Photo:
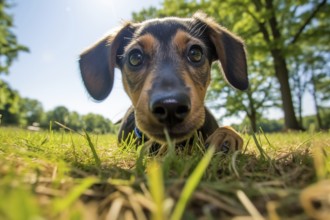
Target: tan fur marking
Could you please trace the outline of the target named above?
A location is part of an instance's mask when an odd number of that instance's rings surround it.
[[[137,39],[138,42],[142,47],[145,53],[151,56],[154,54],[158,46],[157,47],[158,43],[157,40],[150,34],[146,34]]]
[[[194,125],[198,128],[203,125],[205,112],[204,111],[204,100],[206,92],[206,88],[201,87],[196,85],[191,78],[190,76],[189,78],[189,74],[187,71],[183,71],[183,79],[189,87],[190,88],[191,106],[192,111],[191,112],[188,118],[191,124],[196,124]]]
[[[180,53],[183,53],[186,49],[188,43],[191,39],[190,35],[186,32],[179,30],[176,34],[173,39],[173,43],[177,49],[178,49]]]
[[[159,46],[159,44],[157,40],[150,34],[147,34],[135,39],[126,46],[125,49],[126,52],[134,48],[141,48],[144,52],[145,53],[151,56],[156,52]]]
[[[152,85],[151,84],[150,76],[152,72],[152,66],[144,65],[144,69],[143,67],[139,72],[140,73],[133,72],[128,68],[124,67],[123,69],[127,76],[123,77],[123,82],[125,90],[131,99],[134,107],[137,107],[137,104],[141,98],[140,96],[144,96],[141,93],[144,91],[148,84]],[[138,38],[132,42],[125,48],[126,52],[126,53],[131,50],[135,48],[140,48],[143,52],[145,54],[149,56],[149,57],[153,57],[159,47],[159,44],[157,40],[150,34],[146,34]],[[133,81],[135,85],[139,85],[137,90],[132,90],[134,89],[130,88],[128,83],[126,82],[125,77],[129,77],[129,79]],[[147,100],[144,101],[147,102]]]

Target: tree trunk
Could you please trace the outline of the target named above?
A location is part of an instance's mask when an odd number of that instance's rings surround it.
[[[251,115],[249,116],[248,116],[250,121],[253,132],[257,132],[257,125],[256,120],[257,122],[256,117],[255,115]]]
[[[301,130],[302,129],[299,124],[296,117],[294,110],[294,109],[289,81],[289,76],[286,61],[282,54],[280,50],[273,49],[272,52],[273,59],[275,70],[275,74],[279,82],[283,108],[284,113],[285,127],[287,129],[297,130]]]
[[[298,95],[297,93],[298,99],[298,122],[300,127],[303,128],[303,121],[302,110],[303,112],[302,107],[303,103],[302,102],[304,90],[301,87],[301,82],[299,77],[298,80]]]
[[[252,94],[250,90],[248,90],[247,93],[249,103],[249,107],[247,111],[246,111],[248,119],[249,118],[253,132],[257,132],[257,112],[255,106],[254,100],[252,96]]]
[[[285,129],[299,130],[301,129],[298,122],[295,114],[289,82],[289,75],[285,58],[282,52],[283,48],[275,47],[277,42],[281,42],[282,39],[280,29],[279,29],[273,4],[273,0],[265,0],[265,6],[270,14],[267,20],[267,22],[270,28],[270,33],[267,29],[265,22],[259,22],[258,24],[261,32],[270,49],[274,64],[275,74],[279,82],[283,108],[284,113]],[[257,11],[261,11],[261,5],[262,5],[260,1],[255,1]]]
[[[317,101],[315,94],[313,94],[314,98],[314,102],[316,113],[316,117],[319,127],[319,129],[323,129],[323,125],[320,113],[320,112],[319,108],[320,109],[318,104]]]
[[[323,129],[323,125],[322,120],[320,114],[320,110],[319,105],[317,100],[317,96],[315,88],[316,88],[315,81],[315,76],[312,76],[312,90],[311,92],[314,100],[314,104],[316,113],[316,118],[319,128],[319,129]],[[314,69],[311,70],[314,71]]]
[[[302,102],[304,91],[305,90],[303,85],[302,84],[301,76],[298,73],[299,69],[298,65],[293,68],[297,69],[297,72],[294,73],[292,78],[294,83],[293,86],[296,89],[293,89],[293,96],[297,96],[297,106],[296,106],[298,113],[298,122],[301,128],[302,127],[303,127],[302,107]],[[298,62],[297,60],[296,62]]]

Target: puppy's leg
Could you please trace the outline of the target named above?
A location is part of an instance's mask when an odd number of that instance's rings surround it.
[[[226,126],[224,127],[220,127],[215,130],[212,134],[212,135],[208,137],[205,143],[205,146],[215,146],[217,152],[222,152],[226,153],[241,150],[243,146],[243,140],[241,136],[232,127]]]
[[[136,126],[135,125],[135,121],[134,108],[131,106],[127,111],[125,115],[121,120],[121,124],[118,135],[118,143],[121,143],[126,141],[129,139],[131,139],[132,131],[133,133]],[[134,136],[134,133],[133,134]]]

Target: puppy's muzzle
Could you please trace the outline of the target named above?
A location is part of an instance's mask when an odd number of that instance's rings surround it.
[[[189,96],[186,92],[178,91],[170,91],[172,92],[163,93],[159,92],[150,96],[149,109],[152,115],[157,119],[159,123],[163,124],[166,127],[170,128],[184,121],[189,114],[191,109],[191,102]]]

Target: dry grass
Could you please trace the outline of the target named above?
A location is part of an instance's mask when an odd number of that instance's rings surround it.
[[[323,216],[330,216],[330,158],[330,132],[318,133],[288,133],[245,135],[246,148],[241,152],[228,155],[205,153],[198,142],[191,152],[170,150],[162,156],[149,157],[141,146],[138,150],[131,146],[117,147],[115,137],[111,135],[78,134],[70,132],[55,133],[51,131],[35,133],[18,129],[0,127],[0,219],[208,219],[313,219],[328,219]]]

